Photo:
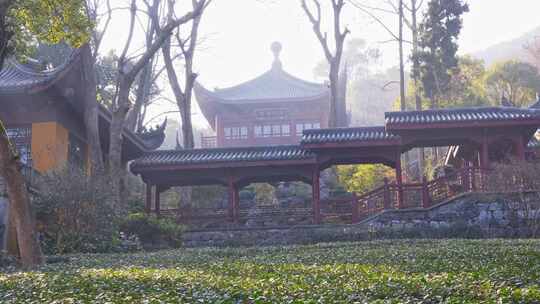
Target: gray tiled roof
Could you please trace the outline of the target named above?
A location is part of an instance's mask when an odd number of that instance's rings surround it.
[[[525,109],[505,107],[486,107],[484,108],[471,108],[447,109],[420,111],[388,112],[385,115],[387,127],[392,125],[421,124],[446,123],[483,122],[492,121],[514,121],[536,119],[540,119],[540,111],[533,109]]]
[[[534,109],[540,109],[540,100],[535,101],[533,104],[532,103],[529,107],[529,108]]]
[[[236,103],[241,101],[248,102],[253,102],[269,100],[287,100],[301,98],[313,98],[329,94],[329,90],[326,85],[304,81],[289,74],[278,67],[273,67],[271,70],[254,79],[230,88],[218,89],[211,91],[205,89],[199,84],[195,87],[196,91],[206,90],[206,93],[225,103]]]
[[[371,127],[349,128],[322,129],[306,130],[303,132],[302,141],[302,145],[318,144],[325,143],[338,143],[367,141],[394,141],[399,139],[399,137],[386,132],[384,127]]]
[[[529,142],[528,141],[527,147],[532,149],[536,149],[540,148],[540,140],[534,136],[533,136]]]
[[[47,87],[50,83],[54,82],[65,69],[69,67],[76,57],[77,58],[78,51],[74,51],[71,56],[67,59],[65,63],[52,70],[42,71],[37,71],[29,67],[19,63],[14,60],[9,60],[0,72],[0,94],[6,94],[30,90],[37,87]]]
[[[138,168],[156,165],[189,165],[234,162],[269,161],[298,160],[310,160],[315,158],[315,154],[298,146],[274,146],[270,147],[254,147],[232,148],[202,149],[156,151],[147,153],[142,157],[133,162],[131,168],[136,170]]]

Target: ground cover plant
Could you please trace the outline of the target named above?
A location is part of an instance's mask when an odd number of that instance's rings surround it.
[[[6,271],[0,275],[0,303],[7,303],[540,303],[540,240],[386,240],[369,242],[323,244],[307,246],[213,249],[181,249],[148,253],[118,254],[72,255],[69,263],[50,264],[31,272]]]

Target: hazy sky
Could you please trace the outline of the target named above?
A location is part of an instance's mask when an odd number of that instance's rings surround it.
[[[201,36],[205,39],[196,59],[196,70],[200,76],[199,80],[209,88],[230,86],[249,79],[258,75],[270,68],[272,60],[270,45],[273,41],[279,41],[284,45],[281,57],[284,67],[288,72],[306,79],[313,79],[313,70],[316,64],[323,59],[323,54],[308,22],[299,5],[299,0],[216,0],[207,11],[202,22]],[[484,49],[496,43],[515,38],[540,25],[538,14],[540,10],[540,0],[468,0],[471,12],[464,16],[464,26],[460,40],[460,53],[468,53]],[[395,43],[380,43],[390,39],[387,33],[367,16],[348,4],[345,9],[345,23],[351,31],[351,37],[366,39],[371,46],[380,48],[383,52],[381,68],[389,67],[397,64],[397,52]],[[120,50],[124,42],[128,20],[125,15],[116,17],[106,38],[104,48]],[[396,16],[387,15],[379,15],[394,28]],[[381,4],[384,0],[367,0],[374,4]],[[113,0],[124,4],[126,0]],[[196,115],[195,120],[200,121]]]

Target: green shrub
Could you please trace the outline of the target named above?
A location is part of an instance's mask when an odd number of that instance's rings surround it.
[[[78,252],[97,253],[120,251],[117,225],[120,209],[113,203],[109,177],[105,176],[91,178],[83,171],[72,168],[52,172],[40,177],[38,183],[39,193],[32,202],[36,213],[37,222],[43,249],[46,254],[62,254]]]
[[[246,189],[239,191],[239,196],[240,200],[253,200],[255,197],[255,192],[247,189]]]
[[[156,245],[160,245],[164,242],[171,247],[179,247],[182,243],[182,234],[185,229],[184,226],[177,224],[173,219],[167,218],[159,218],[155,215],[149,215],[142,213],[135,213],[127,216],[127,218],[120,224],[120,230],[127,235],[136,235],[143,244],[143,246],[150,247],[155,247]]]

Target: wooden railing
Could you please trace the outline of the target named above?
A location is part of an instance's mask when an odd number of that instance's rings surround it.
[[[160,215],[165,216],[174,217],[179,223],[186,223],[208,221],[218,221],[229,220],[231,216],[230,210],[226,208],[183,208],[179,209],[170,209],[160,210]],[[275,206],[258,206],[255,208],[241,208],[239,211],[239,221],[244,222],[253,219],[259,220],[276,219],[290,217],[290,218],[299,217],[311,217],[312,213],[312,208],[282,208]]]
[[[357,222],[370,216],[378,213],[384,210],[399,209],[422,208],[427,208],[451,198],[457,195],[473,191],[483,191],[487,172],[478,168],[466,167],[449,175],[435,179],[428,182],[425,177],[421,183],[407,183],[400,186],[385,180],[385,185],[367,193],[355,197],[355,200],[351,201],[353,222]]]
[[[478,168],[466,167],[448,175],[429,181],[425,178],[419,183],[405,183],[400,186],[385,179],[384,185],[366,193],[353,195],[349,197],[321,201],[321,212],[324,222],[358,223],[362,220],[386,210],[421,208],[428,208],[463,193],[484,191],[488,171]],[[308,218],[312,216],[313,210],[309,208],[283,208],[276,206],[260,206],[253,209],[253,207],[239,209],[238,222],[243,223],[251,219],[256,220],[298,218]],[[178,209],[161,210],[161,214],[174,217],[180,222],[185,223],[207,221],[225,221],[231,218],[231,211],[226,208],[184,208]]]

